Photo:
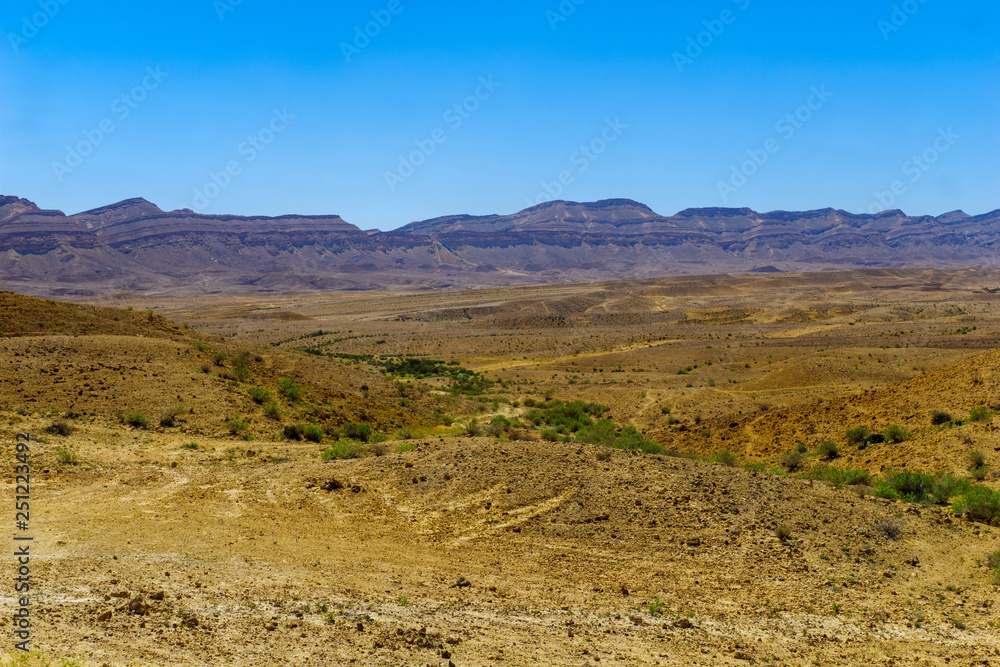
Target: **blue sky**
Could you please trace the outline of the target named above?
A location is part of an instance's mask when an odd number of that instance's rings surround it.
[[[392,229],[408,222],[451,213],[510,213],[551,197],[581,201],[618,197],[636,198],[667,216],[687,207],[748,206],[763,211],[834,207],[856,212],[889,208],[934,215],[958,208],[974,214],[1000,208],[1000,48],[998,3],[876,0],[809,3],[721,0],[676,3],[585,0],[464,4],[406,0],[280,3],[263,0],[179,0],[169,3],[69,0],[6,0],[0,12],[0,191],[73,213],[139,195],[165,208],[241,214],[336,213],[363,228]]]

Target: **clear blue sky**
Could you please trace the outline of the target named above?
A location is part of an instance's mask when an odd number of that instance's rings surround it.
[[[972,214],[1000,208],[1000,6],[994,2],[867,0],[813,3],[717,0],[678,3],[592,0],[561,1],[473,3],[385,0],[344,3],[253,0],[176,0],[170,3],[70,0],[6,0],[0,10],[0,193],[24,196],[44,206],[75,212],[140,195],[167,209],[190,207],[216,214],[337,213],[363,228],[391,229],[414,220],[455,213],[511,213],[547,195],[580,201],[617,197],[635,198],[668,215],[687,207],[747,206],[762,210],[901,208],[911,214],[938,214],[961,207]],[[368,26],[370,43],[355,37],[375,20]]]

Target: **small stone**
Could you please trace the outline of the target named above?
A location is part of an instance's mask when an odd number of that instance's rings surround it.
[[[457,581],[454,587],[460,588],[471,587],[472,585],[470,581],[463,576],[460,576]]]
[[[693,627],[693,623],[687,618],[683,618],[674,622],[674,627],[681,629],[689,629]]]
[[[104,622],[109,621],[112,617],[113,613],[110,609],[98,616],[97,621],[100,622]]]
[[[356,628],[358,632],[364,632],[364,625],[362,621],[358,621],[356,625]]]

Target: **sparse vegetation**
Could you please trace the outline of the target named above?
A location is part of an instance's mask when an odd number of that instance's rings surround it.
[[[804,457],[802,453],[796,450],[792,450],[783,455],[782,460],[782,464],[786,471],[790,473],[798,471],[803,466]]]
[[[362,457],[364,451],[364,447],[363,443],[351,440],[340,440],[332,445],[321,453],[321,459],[324,461],[353,459]]]
[[[718,463],[727,467],[736,467],[738,464],[738,460],[734,453],[727,450],[723,450],[711,456],[709,460],[714,463]]]
[[[938,426],[948,424],[953,421],[952,415],[946,412],[942,411],[938,411],[933,413],[932,420],[932,425]]]
[[[73,447],[60,447],[56,449],[56,456],[60,463],[68,465],[75,465],[79,463],[79,456],[77,448]]]
[[[320,443],[324,438],[325,434],[323,430],[317,426],[312,424],[302,427],[301,433],[302,438],[311,442]]]
[[[901,519],[886,519],[878,521],[874,524],[875,531],[888,539],[895,541],[901,538],[905,530],[905,522]]]
[[[792,535],[792,528],[788,524],[782,523],[775,527],[774,531],[776,536],[782,543],[786,543],[791,539]]]
[[[199,448],[199,444],[195,442],[187,442],[189,443],[185,443],[181,446],[183,449],[192,450],[196,450]]]
[[[242,419],[240,415],[235,414],[228,416],[224,424],[225,427],[231,435],[238,435],[249,429],[249,424]]]
[[[57,419],[52,422],[46,430],[49,434],[67,437],[73,434],[75,430],[75,426],[72,423],[65,419]]]
[[[858,445],[864,442],[867,437],[871,435],[871,430],[865,427],[855,427],[847,430],[847,439],[850,444],[854,445]]]
[[[835,442],[831,441],[824,441],[817,449],[816,454],[825,461],[834,461],[840,454],[839,448]]]
[[[270,391],[266,389],[257,387],[252,387],[246,391],[254,402],[259,405],[263,405],[272,401],[273,401],[273,397]]]
[[[123,419],[123,423],[128,426],[138,429],[149,429],[149,420],[147,416],[140,412],[133,412],[125,415]]]
[[[175,427],[177,423],[178,418],[187,415],[190,409],[183,402],[163,411],[160,420],[160,425],[164,427]]]
[[[282,396],[291,401],[297,401],[301,399],[303,395],[303,389],[290,378],[284,378],[279,381],[279,389]]]
[[[992,412],[987,406],[976,406],[970,411],[969,422],[989,422],[992,418]]]
[[[888,441],[895,444],[896,443],[904,442],[912,437],[912,432],[897,424],[891,424],[885,428],[883,435]]]

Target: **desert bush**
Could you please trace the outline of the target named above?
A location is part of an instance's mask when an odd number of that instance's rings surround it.
[[[792,537],[792,531],[791,527],[787,524],[782,523],[775,527],[774,532],[776,537],[783,543],[787,542]]]
[[[942,505],[949,503],[952,497],[963,493],[971,486],[967,479],[956,477],[943,471],[934,476],[929,494],[929,498],[932,502]]]
[[[79,461],[78,450],[74,447],[61,447],[56,450],[57,459],[63,464],[76,465]]]
[[[223,352],[216,352],[212,357],[214,363],[218,366],[223,366],[228,359],[229,359],[229,355]]]
[[[968,453],[966,457],[969,470],[985,466],[986,462],[984,453],[980,450],[973,450]]]
[[[802,453],[796,450],[792,450],[783,455],[782,460],[782,464],[787,471],[791,473],[798,470],[802,467],[804,458]]]
[[[934,489],[935,478],[923,473],[900,471],[902,472],[891,472],[884,477],[876,481],[873,492],[875,496],[895,500],[902,500],[906,502],[917,503],[926,501]]]
[[[404,453],[416,450],[417,448],[415,444],[409,443],[403,443],[398,445],[396,449],[396,453]]]
[[[397,431],[396,435],[397,439],[404,440],[412,440],[417,438],[416,432],[412,429],[408,428],[404,428]]]
[[[57,419],[52,422],[46,430],[48,433],[65,437],[70,435],[75,431],[75,427],[68,421],[64,419]]]
[[[199,340],[192,343],[192,347],[200,352],[205,352],[209,350],[209,346],[202,341]]]
[[[374,456],[379,457],[384,456],[388,451],[388,445],[384,442],[377,442],[369,444],[369,449]]]
[[[271,402],[273,399],[271,392],[263,388],[254,387],[247,389],[247,392],[256,404],[261,405]]]
[[[198,449],[199,447],[198,443],[194,442],[187,442],[189,443],[184,443],[182,446],[183,449],[194,450]]]
[[[172,427],[176,426],[177,419],[182,416],[187,415],[189,411],[188,407],[185,404],[181,403],[163,411],[160,420],[160,425],[164,427]]]
[[[948,424],[953,421],[952,415],[946,412],[942,411],[937,411],[933,413],[931,423],[936,426]]]
[[[269,419],[276,421],[281,421],[282,415],[280,408],[276,402],[269,402],[263,409],[264,416]]]
[[[885,430],[883,434],[889,442],[898,443],[905,441],[912,437],[912,433],[905,428],[897,424],[890,424]]]
[[[363,424],[346,423],[341,427],[341,431],[344,437],[362,442],[367,442],[373,438],[373,431],[370,426]]]
[[[303,393],[302,388],[289,378],[284,378],[279,381],[279,389],[282,395],[289,400],[296,401],[302,398]]]
[[[322,442],[325,434],[322,429],[315,425],[305,425],[302,430],[302,437],[306,440],[317,443]]]
[[[232,371],[232,375],[237,381],[242,382],[249,380],[252,374],[248,361],[240,356],[235,362]]]
[[[817,449],[817,454],[823,459],[829,461],[836,459],[839,455],[839,447],[832,441],[824,441]]]
[[[905,531],[905,522],[901,519],[886,519],[875,522],[874,527],[876,532],[891,540],[895,541],[901,538]]]
[[[974,422],[987,422],[991,420],[992,416],[990,409],[985,406],[975,406],[970,413],[969,421]]]
[[[710,462],[717,463],[729,467],[736,467],[738,463],[737,457],[731,452],[727,450],[723,450],[710,457]]]
[[[249,424],[241,418],[238,414],[228,416],[224,424],[228,431],[233,435],[237,435],[249,428]]]
[[[972,485],[967,489],[952,504],[953,513],[957,516],[966,516],[973,520],[989,524],[1000,522],[1000,492],[994,491],[988,487],[979,485]]]
[[[342,440],[333,444],[321,453],[321,460],[325,461],[336,460],[343,460],[359,458],[363,455],[364,449],[362,443],[350,440]]]
[[[305,426],[302,424],[293,424],[289,425],[285,425],[282,430],[283,437],[289,440],[300,441],[304,439],[304,432]]]
[[[847,439],[850,444],[857,445],[863,443],[868,436],[871,435],[871,430],[865,427],[856,427],[847,430],[846,435]]]
[[[133,412],[125,415],[123,422],[127,425],[139,429],[148,429],[149,425],[149,421],[147,416],[140,412]]]
[[[988,475],[989,471],[989,466],[983,465],[970,469],[970,477],[976,481],[981,482],[985,480]]]

